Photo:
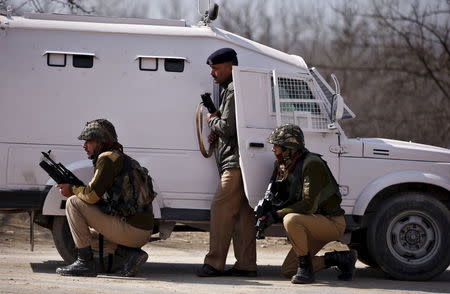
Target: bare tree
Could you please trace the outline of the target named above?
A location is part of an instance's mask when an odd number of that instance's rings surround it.
[[[21,15],[25,12],[47,13],[50,12],[70,13],[75,14],[91,14],[94,12],[90,4],[86,3],[86,1],[78,0],[24,0],[20,1],[10,0],[0,0],[0,6],[10,6],[14,9],[13,13],[16,15]]]
[[[346,1],[332,8],[333,14],[324,17],[321,11],[302,1],[274,1],[266,0],[241,2],[229,1],[221,4],[220,25],[227,30],[286,52],[302,56],[310,66],[314,66],[326,74],[334,72],[338,75],[346,101],[357,115],[357,119],[344,122],[345,129],[350,136],[363,137],[370,136],[409,140],[448,147],[450,143],[450,133],[449,70],[449,1],[430,1],[424,4],[423,1],[408,2],[376,0],[372,6],[362,6]]]
[[[237,1],[225,2],[222,3],[220,9],[220,24],[224,29],[235,33],[249,39],[269,45],[270,45],[270,40],[265,36],[271,36],[270,27],[270,18],[267,14],[267,11],[263,9],[267,4],[266,0],[260,1],[248,1],[237,4]]]
[[[342,83],[346,101],[357,114],[357,119],[344,122],[345,129],[350,135],[359,137],[366,136],[383,137],[414,141],[446,147],[450,147],[450,102],[448,98],[449,88],[449,56],[448,52],[449,28],[449,3],[433,1],[425,5],[418,1],[411,3],[378,0],[369,8],[347,3],[333,9],[341,24],[332,26],[331,44],[321,43],[321,56],[316,56],[309,62],[326,72],[336,72]]]
[[[325,17],[323,11],[320,7],[309,1],[285,0],[286,1],[263,0],[261,1],[225,1],[221,4],[219,25],[224,29],[266,45],[291,54],[296,54],[305,58],[307,62],[321,55],[323,41],[326,40],[327,29],[323,21]]]
[[[86,14],[93,15],[97,15],[113,17],[139,17],[143,18],[147,17],[152,3],[146,1],[115,0],[93,0],[89,1],[81,0],[0,0],[0,10],[3,5],[5,8],[10,5],[14,8],[14,15],[21,15],[25,12],[46,13]]]
[[[410,6],[405,8],[403,4],[398,1],[392,1],[380,0],[374,3],[373,12],[367,16],[377,21],[377,27],[387,32],[378,36],[385,49],[391,44],[400,45],[390,52],[395,53],[392,57],[396,61],[394,66],[389,66],[388,61],[381,65],[389,70],[399,71],[422,78],[426,78],[431,80],[435,84],[437,89],[448,99],[450,99],[450,79],[449,79],[450,67],[450,1],[432,1],[425,4],[416,0]],[[413,71],[411,71],[411,62],[416,65]]]
[[[112,0],[96,0],[92,2],[94,14],[97,15],[111,17],[128,17],[143,18],[147,17],[151,6],[151,2],[141,1],[134,1]]]

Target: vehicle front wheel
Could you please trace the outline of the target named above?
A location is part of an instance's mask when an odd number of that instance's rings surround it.
[[[428,195],[415,192],[404,192],[393,196],[380,206],[374,219],[369,225],[367,233],[368,247],[370,254],[383,271],[394,278],[402,280],[429,280],[444,271],[450,265],[450,254],[448,254],[448,245],[450,241],[450,212],[442,203]]]
[[[75,246],[66,217],[64,216],[55,216],[53,222],[52,233],[54,242],[57,250],[66,263],[70,264],[74,262],[77,258],[77,252]]]
[[[55,216],[53,222],[52,233],[56,249],[60,255],[64,260],[68,264],[72,264],[77,258],[77,252],[69,226],[66,216]],[[103,262],[104,268],[101,267],[100,262],[99,256],[98,252],[94,251],[94,258],[96,263],[96,267],[99,272],[106,270],[109,267],[110,272],[115,272],[121,268],[123,264],[126,257],[117,255],[109,256],[105,254],[103,258]]]

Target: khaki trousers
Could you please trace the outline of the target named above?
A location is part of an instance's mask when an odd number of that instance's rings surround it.
[[[315,256],[328,242],[339,240],[343,236],[346,226],[344,216],[329,217],[316,214],[310,215],[306,215],[294,213],[290,213],[285,216],[283,220],[283,224],[289,239],[292,245],[292,248],[284,260],[282,267],[282,274],[290,279],[296,273],[298,266],[298,256],[311,255],[314,272],[325,268],[324,256]]]
[[[117,244],[137,248],[144,246],[150,239],[152,231],[139,229],[129,224],[123,219],[117,216],[108,215],[104,213],[95,205],[86,203],[76,196],[71,196],[66,203],[66,214],[72,235],[77,248],[84,248],[90,246],[95,250],[98,250],[98,233],[104,234],[104,249],[105,253],[112,253],[115,251]]]
[[[204,263],[210,265],[219,271],[224,269],[230,243],[233,238],[233,243],[234,253],[236,260],[234,267],[241,270],[256,270],[256,259],[255,218],[252,210],[245,195],[241,172],[239,168],[224,170],[218,188],[212,202],[210,213],[210,247],[209,252],[205,258]]]

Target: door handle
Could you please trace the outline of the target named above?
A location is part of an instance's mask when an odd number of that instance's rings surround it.
[[[249,145],[249,147],[260,148],[264,148],[264,143],[252,142],[250,142]]]

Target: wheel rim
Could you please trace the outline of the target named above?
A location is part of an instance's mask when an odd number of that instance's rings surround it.
[[[419,211],[405,211],[397,216],[391,221],[387,231],[388,248],[391,252],[398,260],[411,264],[418,264],[426,262],[434,257],[439,245],[441,237],[437,224],[431,216]]]

